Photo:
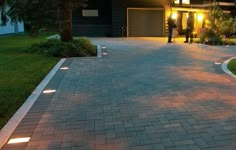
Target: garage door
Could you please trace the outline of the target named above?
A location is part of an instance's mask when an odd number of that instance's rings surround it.
[[[128,31],[127,33],[129,37],[149,37],[164,36],[164,13],[163,9],[140,9],[128,8],[127,15],[127,23]]]

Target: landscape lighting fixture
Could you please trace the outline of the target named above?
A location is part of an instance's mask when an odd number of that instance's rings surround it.
[[[60,70],[68,70],[70,68],[68,67],[61,67]]]
[[[218,65],[223,64],[219,62],[216,62],[213,64]]]
[[[43,92],[44,94],[55,93],[57,91],[55,90],[44,90]]]
[[[108,55],[108,53],[104,52],[103,51],[102,55]]]
[[[8,143],[6,144],[11,144],[24,143],[29,142],[30,138],[31,137],[26,137],[22,138],[16,138],[10,139]]]

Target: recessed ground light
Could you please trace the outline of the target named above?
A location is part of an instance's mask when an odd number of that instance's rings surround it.
[[[100,48],[105,49],[106,49],[106,46],[103,46]]]
[[[8,143],[6,144],[11,144],[24,143],[29,141],[30,139],[30,137],[26,137],[22,138],[16,138],[10,139]]]
[[[44,94],[55,93],[57,91],[55,90],[44,90],[43,92]]]
[[[104,52],[103,51],[102,55],[108,55],[108,53]]]
[[[226,47],[229,47],[229,45],[226,45]]]
[[[70,68],[68,67],[61,67],[60,70],[68,70]]]
[[[219,62],[216,62],[213,64],[218,65],[223,64]]]

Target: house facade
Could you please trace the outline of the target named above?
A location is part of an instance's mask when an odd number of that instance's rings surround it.
[[[102,37],[162,37],[167,35],[167,25],[166,20],[170,13],[174,14],[177,26],[180,33],[185,33],[186,27],[186,20],[188,16],[188,12],[194,12],[195,24],[196,33],[203,25],[204,16],[207,12],[207,9],[210,5],[210,0],[145,0],[88,0],[88,7],[82,9],[74,10],[73,15],[73,31],[74,35],[79,36]],[[229,13],[236,9],[235,5],[234,0],[221,0],[219,4]]]

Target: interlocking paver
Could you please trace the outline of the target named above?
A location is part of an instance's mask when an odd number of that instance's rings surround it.
[[[128,143],[118,143],[118,150],[130,150],[130,147]]]
[[[72,149],[95,150],[132,150],[144,149],[163,150],[201,150],[220,149],[233,150],[235,147],[236,133],[236,105],[235,98],[236,80],[224,74],[219,66],[213,64],[216,61],[222,60],[236,54],[235,47],[215,47],[207,46],[203,47],[197,44],[166,44],[164,39],[154,38],[111,38],[109,39],[97,38],[91,40],[98,44],[106,45],[108,54],[102,58],[74,58],[68,59],[62,66],[69,66],[69,70],[59,70],[47,86],[47,88],[57,89],[56,93],[52,94],[41,94],[29,112],[21,122],[11,136],[12,137],[27,136],[31,137],[30,142],[19,145],[5,145],[3,149],[8,150],[12,149],[19,150],[31,149],[38,150],[60,149],[63,150]]]

